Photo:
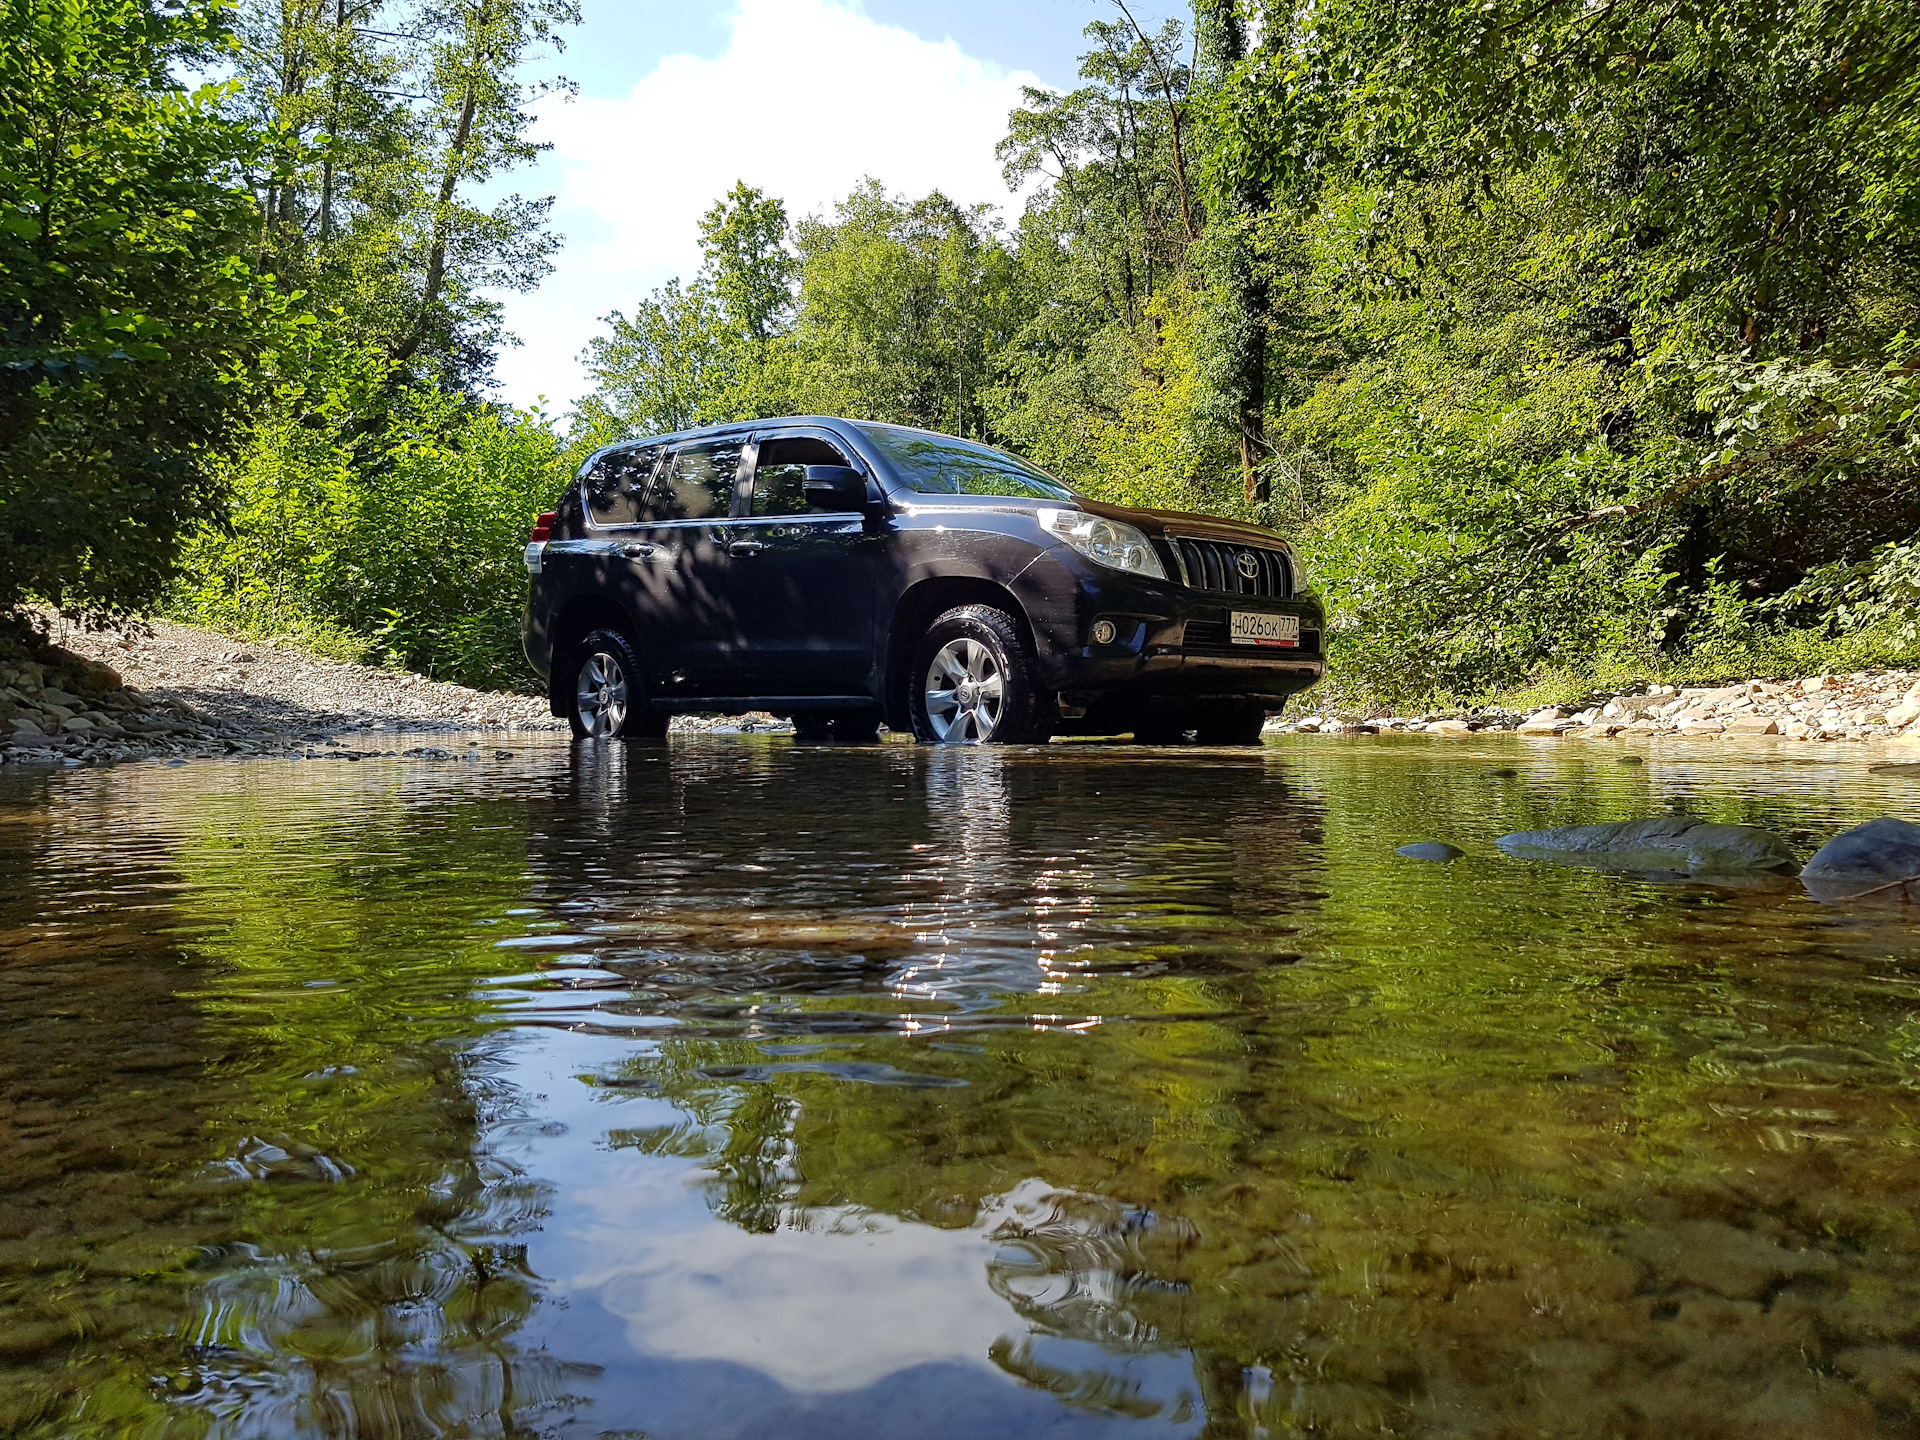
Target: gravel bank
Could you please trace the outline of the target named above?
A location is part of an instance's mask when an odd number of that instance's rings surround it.
[[[405,753],[438,759],[448,751],[389,738],[413,735],[565,731],[539,697],[476,690],[395,671],[322,659],[268,643],[245,644],[214,632],[159,622],[132,633],[78,631],[54,621],[51,639],[72,657],[0,653],[0,763],[96,764],[157,757],[265,753],[330,759]],[[1799,681],[1752,680],[1721,687],[1656,686],[1622,693],[1595,693],[1580,706],[1525,714],[1509,711],[1366,717],[1313,714],[1270,720],[1267,734],[1478,733],[1509,731],[1542,736],[1770,736],[1792,741],[1920,740],[1920,671],[1830,675]],[[675,717],[675,733],[787,733],[790,723],[758,714],[736,718]]]
[[[53,618],[49,638],[68,655],[0,655],[0,763],[85,765],[164,757],[260,754],[325,759],[401,754],[430,759],[453,758],[443,747],[404,743],[401,736],[567,731],[541,698],[473,689],[402,672],[324,659],[269,643],[240,642],[212,631],[158,622],[131,632],[84,632]],[[762,713],[743,717],[679,716],[673,722],[674,733],[792,733],[791,724]]]
[[[1920,737],[1920,671],[1887,671],[1835,675],[1788,681],[1755,679],[1719,687],[1654,686],[1621,693],[1595,692],[1581,705],[1526,714],[1498,710],[1403,717],[1384,716],[1364,718],[1316,715],[1270,722],[1267,733],[1367,734],[1391,731],[1464,734],[1509,730],[1528,735],[1612,737],[1617,735],[1754,736],[1806,742],[1869,741]]]
[[[51,639],[77,659],[68,661],[56,654],[0,659],[0,761],[11,763],[104,763],[152,757],[246,753],[345,756],[433,751],[432,746],[366,748],[365,740],[418,734],[563,730],[540,698],[478,691],[399,672],[321,659],[269,644],[245,644],[209,631],[158,622],[142,631],[86,633],[54,621]]]

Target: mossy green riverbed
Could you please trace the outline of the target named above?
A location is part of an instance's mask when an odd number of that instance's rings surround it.
[[[1674,1437],[1911,1435],[1920,1419],[1920,931],[1908,910],[1821,906],[1788,879],[1724,886],[1623,876],[1501,856],[1502,833],[1681,811],[1769,828],[1801,856],[1857,820],[1920,812],[1920,782],[1868,775],[1864,756],[1669,743],[1629,767],[1610,748],[1501,739],[1285,739],[1254,750],[809,748],[777,736],[625,748],[533,740],[485,761],[218,762],[0,774],[0,1436],[15,1437],[983,1437],[1347,1435]],[[1426,839],[1467,852],[1442,865],[1393,854]]]

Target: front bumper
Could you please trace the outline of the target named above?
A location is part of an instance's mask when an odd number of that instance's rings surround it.
[[[1021,599],[1034,630],[1043,684],[1061,694],[1063,705],[1096,708],[1123,701],[1177,702],[1212,699],[1267,699],[1277,708],[1284,699],[1317,683],[1324,676],[1325,609],[1311,593],[1287,599],[1227,595],[1106,571],[1052,553],[1024,572]],[[1293,648],[1235,644],[1229,636],[1229,616],[1235,611],[1298,617],[1299,645]],[[1093,644],[1092,627],[1100,618],[1114,621],[1116,636],[1110,644]]]

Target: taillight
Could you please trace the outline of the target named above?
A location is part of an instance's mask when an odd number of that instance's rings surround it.
[[[547,542],[550,538],[552,528],[557,518],[557,512],[543,512],[537,516],[529,537],[529,543]]]

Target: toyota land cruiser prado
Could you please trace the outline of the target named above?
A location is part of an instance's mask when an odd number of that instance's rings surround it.
[[[869,739],[881,722],[927,741],[1039,742],[1055,734],[1132,734],[1140,741],[1256,742],[1265,716],[1322,676],[1324,614],[1280,536],[1245,523],[1092,502],[1009,452],[902,426],[810,417],[729,425],[612,445],[591,456],[555,511],[540,517],[524,554],[532,582],[523,635],[527,656],[548,682],[552,708],[582,736],[659,737],[676,711],[790,715],[800,736]]]

